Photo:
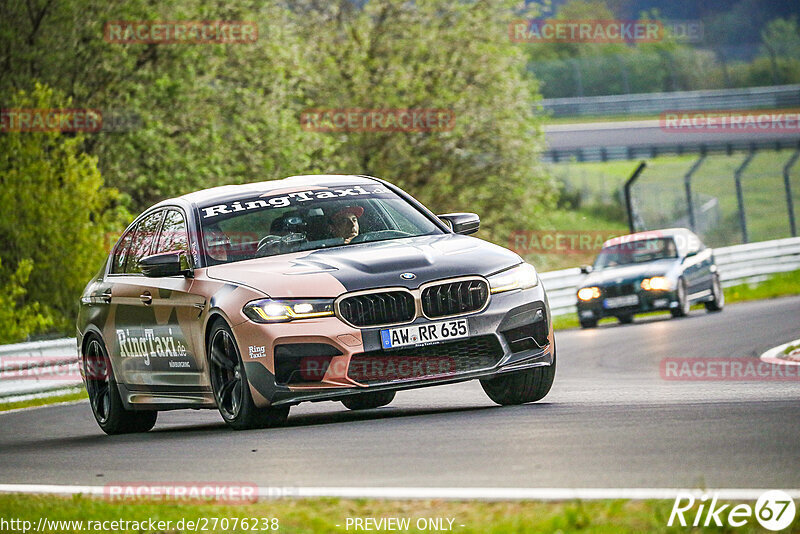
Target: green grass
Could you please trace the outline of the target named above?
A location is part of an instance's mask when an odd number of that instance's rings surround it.
[[[774,298],[793,295],[800,295],[800,270],[776,274],[763,281],[758,283],[737,285],[729,287],[724,290],[726,304],[741,302]],[[555,330],[561,330],[579,327],[579,322],[576,314],[559,315],[553,318],[553,326]],[[636,317],[663,316],[669,315],[668,310],[641,314]],[[600,319],[599,324],[616,323],[616,317]],[[702,309],[703,305],[699,304],[692,307],[692,309]]]
[[[629,115],[591,116],[548,117],[546,125],[557,124],[575,124],[592,123],[615,122],[651,120],[658,120],[660,115]]]
[[[84,388],[79,391],[51,396],[18,401],[6,402],[0,402],[0,412],[10,410],[40,406],[64,402],[68,402],[88,399],[88,396]]]
[[[178,504],[151,502],[110,502],[101,498],[16,495],[0,495],[0,517],[31,521],[35,527],[42,516],[50,520],[139,521],[150,519],[173,522],[167,532],[182,533],[188,529],[175,529],[177,521],[205,518],[278,518],[279,532],[294,533],[349,532],[345,527],[347,518],[384,517],[410,518],[412,527],[409,532],[419,532],[414,526],[419,518],[453,518],[453,532],[472,533],[574,532],[591,533],[688,532],[730,532],[731,529],[666,527],[673,501],[633,501],[615,500],[556,502],[511,502],[403,501],[321,499],[291,499],[267,501],[239,506],[224,506],[216,504]],[[756,521],[752,517],[746,526],[735,529],[737,533],[757,532]],[[211,529],[211,522],[207,532],[242,532],[232,527]],[[115,532],[154,532],[147,528],[141,529],[114,529]],[[51,529],[47,532],[78,532],[70,529]],[[795,519],[794,528],[800,526],[800,515]]]
[[[742,175],[742,187],[750,242],[788,237],[790,233],[782,174],[784,165],[792,154],[790,150],[776,151],[764,150],[757,153]],[[672,225],[677,218],[686,215],[686,205],[683,177],[697,157],[696,155],[659,157],[647,160],[648,165],[633,188],[633,197],[648,228],[661,228]],[[692,178],[693,193],[701,197],[701,205],[707,200],[716,198],[720,207],[708,210],[709,217],[719,217],[713,228],[704,235],[708,245],[721,246],[741,242],[734,172],[745,159],[745,154],[708,156]],[[591,195],[608,195],[621,188],[639,163],[635,161],[611,161],[553,165],[549,168],[554,176],[566,180],[571,186]],[[800,165],[795,165],[790,176],[794,204],[800,207]]]

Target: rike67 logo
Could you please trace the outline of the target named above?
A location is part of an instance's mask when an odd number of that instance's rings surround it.
[[[754,507],[749,504],[718,504],[718,494],[709,495],[704,493],[698,500],[695,495],[687,492],[679,493],[675,499],[667,525],[671,527],[676,524],[685,527],[689,526],[698,527],[740,527],[746,525],[754,518],[765,529],[772,531],[784,530],[791,525],[795,517],[796,511],[795,503],[790,495],[783,491],[777,490],[764,492],[757,500]]]

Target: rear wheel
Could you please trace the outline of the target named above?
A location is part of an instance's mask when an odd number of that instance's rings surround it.
[[[157,419],[157,411],[152,410],[144,411],[134,411],[125,409],[113,373],[105,346],[99,338],[93,336],[86,346],[83,358],[83,365],[87,391],[94,416],[101,429],[108,435],[131,433],[146,432],[153,428]]]
[[[254,404],[246,378],[243,365],[236,342],[230,329],[224,321],[219,320],[213,325],[209,338],[208,355],[211,384],[219,411],[226,423],[236,430],[240,430],[278,426],[284,423],[288,417],[289,407],[258,408]]]
[[[537,401],[545,397],[551,389],[556,369],[556,359],[554,353],[552,365],[548,366],[537,367],[492,378],[480,380],[482,387],[491,400],[500,405],[515,405]]]
[[[717,312],[723,309],[725,302],[724,293],[718,275],[714,275],[711,288],[713,300],[704,303],[706,310],[710,312]]]
[[[344,406],[351,410],[360,410],[376,408],[387,405],[392,402],[395,397],[395,391],[380,391],[378,392],[372,392],[364,393],[345,398],[341,401]]]
[[[687,287],[685,280],[681,277],[678,281],[677,293],[678,307],[669,310],[673,318],[684,317],[689,314],[690,306]]]

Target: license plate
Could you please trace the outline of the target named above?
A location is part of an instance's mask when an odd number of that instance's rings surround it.
[[[632,295],[628,295],[616,297],[608,298],[604,300],[604,308],[616,308],[636,305],[639,303],[639,299],[638,295],[634,294]]]
[[[466,319],[421,324],[381,330],[382,348],[387,349],[409,346],[431,344],[468,337],[469,333],[468,323]]]

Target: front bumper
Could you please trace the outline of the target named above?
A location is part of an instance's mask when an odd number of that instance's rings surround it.
[[[336,400],[366,391],[399,390],[451,383],[486,377],[533,367],[550,365],[553,361],[555,348],[550,311],[542,284],[533,288],[492,295],[489,304],[483,311],[446,320],[464,319],[468,321],[470,337],[427,347],[386,351],[382,349],[380,328],[353,328],[335,317],[267,325],[248,322],[236,326],[233,331],[239,345],[253,399],[257,406],[295,404],[304,401]],[[418,368],[441,362],[441,354],[456,353],[469,358],[469,347],[462,351],[453,349],[457,343],[478,341],[491,344],[494,348],[491,363],[475,365],[474,358],[470,367],[456,365],[441,369],[436,373],[388,374],[368,381],[356,379],[351,364],[366,357],[375,362],[384,362],[405,354],[410,359],[407,368]],[[286,372],[283,348],[288,346],[323,348],[325,364],[321,375],[311,382],[300,373]],[[439,322],[420,317],[411,325]]]
[[[609,307],[606,299],[602,297],[588,301],[577,300],[578,317],[582,320],[598,320],[605,317],[611,317],[674,309],[678,307],[677,292],[673,290],[653,291],[646,291],[642,290],[635,293],[638,301],[632,305]]]

